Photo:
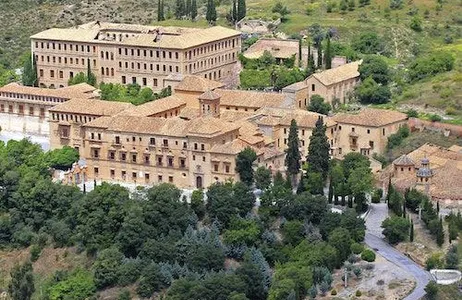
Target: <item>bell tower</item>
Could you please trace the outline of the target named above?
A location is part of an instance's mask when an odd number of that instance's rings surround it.
[[[209,90],[207,90],[207,91],[198,97],[200,106],[200,116],[206,116],[219,117],[220,115],[220,99],[221,97],[216,92]]]
[[[432,178],[434,174],[432,169],[430,167],[430,162],[428,158],[424,157],[421,161],[421,167],[417,170],[416,175],[416,185],[419,186],[423,186],[425,192],[429,197],[429,190],[431,183]]]

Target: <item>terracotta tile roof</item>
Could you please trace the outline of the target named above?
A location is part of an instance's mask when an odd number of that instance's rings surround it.
[[[188,91],[197,92],[205,92],[208,90],[213,90],[217,88],[223,87],[224,85],[223,83],[203,78],[202,76],[188,75],[186,75],[178,85],[174,87],[174,90]]]
[[[46,30],[31,36],[32,40],[70,41],[79,42],[124,45],[130,45],[144,47],[178,49],[185,49],[223,39],[240,36],[240,32],[225,27],[217,26],[201,29],[184,28],[176,27],[158,27],[127,24],[101,23],[98,25],[94,22],[75,28],[54,28]],[[122,41],[113,38],[111,34],[122,35]],[[158,35],[155,31],[157,30],[163,34]],[[124,36],[127,33],[131,35],[128,37]]]
[[[299,44],[298,40],[288,39],[272,39],[262,38],[252,45],[245,51],[244,56],[251,59],[255,59],[261,57],[265,51],[270,52],[273,57],[278,58],[289,58],[294,55],[298,54]]]
[[[256,145],[256,144],[264,142],[264,140],[263,136],[253,135],[242,135],[238,138],[245,142],[251,145]]]
[[[192,119],[196,118],[200,116],[200,110],[197,108],[189,107],[187,106],[181,110],[179,116],[180,118],[189,119],[189,120]]]
[[[199,117],[201,118],[192,119],[189,123],[188,130],[188,134],[193,135],[209,135],[209,136],[223,133],[239,129],[238,125],[233,123],[225,122],[219,119],[211,117]]]
[[[176,96],[170,96],[168,97],[148,102],[138,106],[134,106],[120,113],[123,115],[140,116],[150,116],[161,113],[165,111],[171,110],[177,108],[179,109],[186,106],[186,102],[182,99]]]
[[[219,95],[211,90],[208,90],[202,94],[197,98],[200,100],[216,100],[220,98],[220,95]]]
[[[298,127],[314,128],[318,117],[323,117],[324,122],[327,127],[333,126],[337,123],[330,117],[309,111],[299,109],[281,108],[267,107],[263,107],[255,112],[255,116],[260,116],[259,118],[257,117],[253,118],[257,124],[265,126],[276,126],[274,125],[290,126],[291,120],[296,119]]]
[[[395,111],[369,108],[365,108],[356,113],[341,113],[334,116],[333,118],[336,122],[340,123],[344,123],[357,125],[362,126],[378,127],[383,126],[397,122],[404,121],[407,119],[407,115],[403,113]]]
[[[91,115],[107,116],[111,116],[116,114],[133,106],[133,105],[129,103],[109,101],[100,100],[92,99],[72,99],[68,101],[55,106],[48,111],[52,112],[56,112],[71,113]]]
[[[288,86],[284,87],[282,90],[283,94],[285,92],[293,92],[298,91],[303,89],[308,88],[306,81],[300,81],[302,82],[297,82]]]
[[[232,122],[240,120],[245,119],[254,115],[254,112],[247,112],[231,110],[228,110],[221,108],[220,113],[220,119],[224,121]]]
[[[462,153],[462,146],[456,145],[454,145],[449,148],[447,149],[454,152]]]
[[[0,88],[0,92],[5,92],[21,94],[40,96],[55,97],[68,99],[75,98],[93,98],[96,96],[92,93],[97,89],[92,86],[85,83],[82,83],[75,85],[61,88],[53,89],[34,87],[25,86],[14,83],[10,83]]]
[[[312,76],[317,79],[323,84],[327,86],[341,82],[350,79],[358,77],[360,76],[358,69],[362,61],[355,61],[335,68],[326,70],[318,73],[314,73]]]
[[[221,97],[220,106],[233,106],[253,108],[259,108],[267,106],[278,107],[283,104],[285,99],[285,95],[278,93],[270,93],[250,91],[236,90],[232,90],[219,89],[215,90]]]
[[[431,180],[430,191],[430,195],[434,198],[445,200],[446,199],[458,200],[462,201],[462,153],[454,152],[448,149],[430,144],[426,144],[406,155],[415,162],[420,162],[415,165],[418,169],[422,167],[420,163],[424,158],[428,159],[430,163],[430,168],[433,172],[433,176]],[[415,175],[409,175],[409,176],[397,178],[392,178],[392,183],[402,190],[414,187],[416,180]],[[391,165],[386,168],[384,173],[392,174],[393,165]]]
[[[212,147],[210,151],[212,155],[215,153],[219,154],[223,154],[236,155],[247,147],[250,147],[259,155],[263,154],[263,151],[261,149],[253,147],[249,144],[244,141],[239,139],[236,139],[231,142],[228,142],[224,144],[217,144]]]
[[[407,155],[403,155],[393,161],[393,164],[399,166],[414,166],[415,164],[413,160],[408,156]]]

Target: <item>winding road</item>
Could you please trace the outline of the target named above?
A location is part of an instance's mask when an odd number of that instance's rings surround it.
[[[383,220],[388,216],[388,211],[386,203],[380,203],[378,204],[371,204],[370,211],[366,218],[366,230],[365,243],[370,247],[375,250],[387,260],[409,273],[413,276],[416,283],[416,286],[412,293],[407,296],[404,300],[419,300],[426,294],[424,289],[427,284],[432,278],[429,272],[426,271],[410,259],[388,244],[383,238],[381,225]]]

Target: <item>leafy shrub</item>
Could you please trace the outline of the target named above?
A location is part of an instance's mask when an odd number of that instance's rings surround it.
[[[362,296],[362,292],[359,290],[357,290],[355,294],[357,298],[358,297],[361,297]]]
[[[417,111],[413,109],[409,109],[406,113],[409,118],[416,118],[418,117],[418,113]]]
[[[361,259],[368,262],[374,262],[376,258],[376,257],[375,253],[371,250],[369,249],[365,249],[361,254]]]
[[[131,299],[129,290],[125,289],[121,290],[118,296],[118,300],[129,300]]]
[[[442,259],[440,254],[439,253],[435,253],[428,257],[427,259],[425,263],[426,263],[426,268],[428,271],[432,269],[440,268],[444,267],[444,264],[443,259]]]
[[[436,299],[436,296],[438,292],[438,286],[435,281],[430,281],[425,288],[425,292],[427,293],[427,296],[429,300],[433,300]]]
[[[438,122],[442,121],[442,119],[439,115],[435,114],[433,114],[430,116],[430,120],[433,122]]]
[[[331,294],[333,296],[337,295],[337,293],[336,289],[332,289]]]
[[[358,243],[353,243],[350,248],[351,248],[352,253],[356,254],[357,255],[361,254],[364,250],[364,246]]]
[[[65,278],[49,288],[48,293],[50,300],[69,299],[87,299],[91,296],[96,292],[96,287],[91,273],[85,270],[78,269],[68,276],[65,276]]]
[[[42,249],[37,245],[32,245],[30,249],[30,258],[32,262],[33,262],[37,261],[40,256],[41,252]]]
[[[383,190],[381,189],[375,189],[373,193],[371,198],[371,202],[374,203],[380,203],[383,192]]]
[[[448,52],[440,51],[426,56],[415,59],[409,66],[409,77],[411,81],[416,81],[440,73],[449,71],[453,70],[455,58]]]

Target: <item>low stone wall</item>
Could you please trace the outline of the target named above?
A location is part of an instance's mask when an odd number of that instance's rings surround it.
[[[445,135],[445,136],[454,135],[452,136],[462,137],[462,126],[444,123],[438,122],[434,122],[422,120],[415,118],[409,118],[409,119],[408,123],[410,128],[414,130],[427,130],[431,131],[438,132]]]
[[[0,113],[0,126],[3,131],[14,132],[18,132],[30,135],[39,135],[48,136],[50,132],[49,125],[47,118],[41,118],[33,116],[24,116],[13,114],[4,113]]]

